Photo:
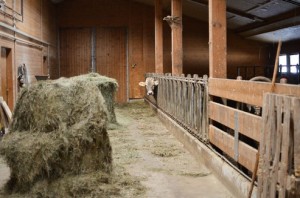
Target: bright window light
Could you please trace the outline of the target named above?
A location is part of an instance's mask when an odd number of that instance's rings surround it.
[[[287,73],[287,67],[286,66],[282,66],[281,69],[282,74],[283,73]]]
[[[279,58],[279,71],[281,71],[281,73],[287,73],[287,55],[280,55]]]
[[[290,72],[294,74],[298,73],[297,70],[297,64],[299,67],[299,54],[293,54],[295,55],[290,55],[290,63],[291,67],[290,68]]]
[[[287,56],[285,55],[280,55],[279,58],[279,65],[286,66],[287,64]]]
[[[290,55],[290,64],[293,65],[299,65],[299,54],[294,54],[296,55]]]
[[[290,68],[290,72],[294,74],[298,73],[297,72],[297,67],[295,66],[291,66]]]

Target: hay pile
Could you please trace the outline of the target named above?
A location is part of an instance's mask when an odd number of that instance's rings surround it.
[[[22,90],[13,115],[13,122],[11,128],[11,132],[2,139],[0,146],[0,154],[4,156],[11,170],[11,177],[6,190],[11,193],[30,191],[33,186],[42,182],[52,183],[62,178],[69,177],[75,177],[76,175],[91,174],[99,171],[106,174],[111,172],[112,163],[111,148],[106,129],[107,125],[108,115],[104,100],[99,90],[101,77],[93,74],[93,76],[83,76],[71,79],[61,79],[53,81],[40,82]]]
[[[116,117],[114,107],[114,102],[115,94],[118,88],[118,84],[116,80],[105,76],[102,76],[97,73],[92,73],[88,74],[74,77],[71,78],[72,81],[81,82],[83,81],[95,84],[98,87],[102,94],[104,98],[107,109],[109,114],[108,116],[109,122],[114,123],[116,123]]]

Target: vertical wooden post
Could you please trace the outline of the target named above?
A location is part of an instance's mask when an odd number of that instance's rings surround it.
[[[163,73],[163,17],[162,0],[155,0],[155,72],[158,73]]]
[[[177,22],[172,24],[171,29],[172,27],[172,74],[182,74],[183,72],[183,54],[182,35],[182,0],[172,0],[171,11],[172,9],[172,17],[179,19],[177,21]]]
[[[209,0],[209,69],[210,77],[217,78],[226,78],[227,76],[227,37],[226,32],[227,28],[226,21],[226,0]]]

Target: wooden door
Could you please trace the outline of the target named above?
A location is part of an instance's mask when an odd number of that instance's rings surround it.
[[[60,71],[60,75],[66,77],[70,77],[78,75],[85,74],[91,71],[91,48],[92,28],[69,28],[67,29],[61,29],[60,32]]]
[[[13,98],[13,89],[12,63],[12,53],[10,48],[7,48],[1,47],[1,90],[0,94],[6,102],[11,110],[13,109],[13,103],[14,105]]]
[[[127,96],[128,91],[127,80],[127,33],[126,28],[115,27],[117,28],[97,28],[96,33],[96,70],[100,75],[104,75],[113,78],[117,80],[119,85],[118,91],[116,95],[116,101],[120,103],[127,102],[128,97]]]

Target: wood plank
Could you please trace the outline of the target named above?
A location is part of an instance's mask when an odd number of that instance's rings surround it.
[[[232,129],[235,129],[235,113],[238,116],[239,132],[246,136],[255,140],[258,142],[260,141],[260,138],[262,126],[262,118],[258,116],[238,110],[230,107],[219,104],[214,102],[210,102],[209,105],[209,114],[210,119],[214,120]]]
[[[284,198],[286,194],[287,183],[288,171],[289,154],[290,138],[290,132],[291,106],[291,99],[286,97],[284,99],[284,112],[283,131],[281,153],[281,159],[279,177],[279,196],[280,198]]]
[[[210,143],[211,143],[219,148],[228,155],[232,158],[234,158],[234,138],[230,135],[220,129],[219,129],[212,125],[210,125],[209,128],[209,139]],[[238,162],[245,167],[250,171],[253,171],[255,164],[256,158],[256,154],[258,151],[250,146],[240,141],[239,142],[238,151],[239,155],[238,158]]]
[[[171,25],[172,29],[172,74],[182,74],[183,72],[183,53],[182,34],[182,0],[172,0],[171,10],[173,18],[174,17],[178,17],[180,21],[178,22],[180,23],[173,23],[173,25]]]
[[[276,195],[277,186],[278,178],[279,164],[281,153],[281,146],[283,131],[282,124],[281,119],[282,121],[282,110],[283,110],[282,106],[283,104],[282,97],[277,97],[276,100],[276,111],[277,115],[276,130],[276,135],[274,138],[275,142],[276,142],[273,148],[274,152],[274,160],[272,169],[271,173],[270,182],[271,180],[270,189],[270,197],[275,197]]]
[[[163,73],[163,17],[162,0],[155,0],[155,72],[158,73]]]
[[[263,189],[262,197],[270,197],[270,187],[271,181],[270,183],[271,176],[271,172],[270,163],[272,160],[271,152],[272,148],[271,149],[273,138],[271,138],[275,131],[273,126],[275,125],[275,99],[276,98],[271,95],[267,95],[267,102],[264,104],[268,106],[268,110],[267,113],[263,119],[263,123],[265,123],[263,130],[263,132],[265,135],[265,142],[264,147],[265,145],[265,151],[262,156],[264,161],[263,166],[263,180],[264,180],[262,189]]]
[[[260,106],[261,108],[263,101],[263,94],[270,92],[271,88],[271,83],[259,82],[253,82],[241,80],[237,81],[237,80],[222,79],[210,78],[208,83],[209,89],[209,94],[211,95],[229,99],[241,102],[248,104]],[[284,84],[280,84],[276,83],[275,86],[274,93],[279,94],[295,96],[300,97],[300,86],[296,85]]]
[[[294,135],[294,159],[295,175],[296,177],[300,177],[300,121],[299,123],[300,117],[300,99],[298,98],[294,98],[292,99],[293,115]]]
[[[209,73],[210,77],[217,78],[226,78],[227,74],[227,38],[226,9],[226,0],[209,0]]]

